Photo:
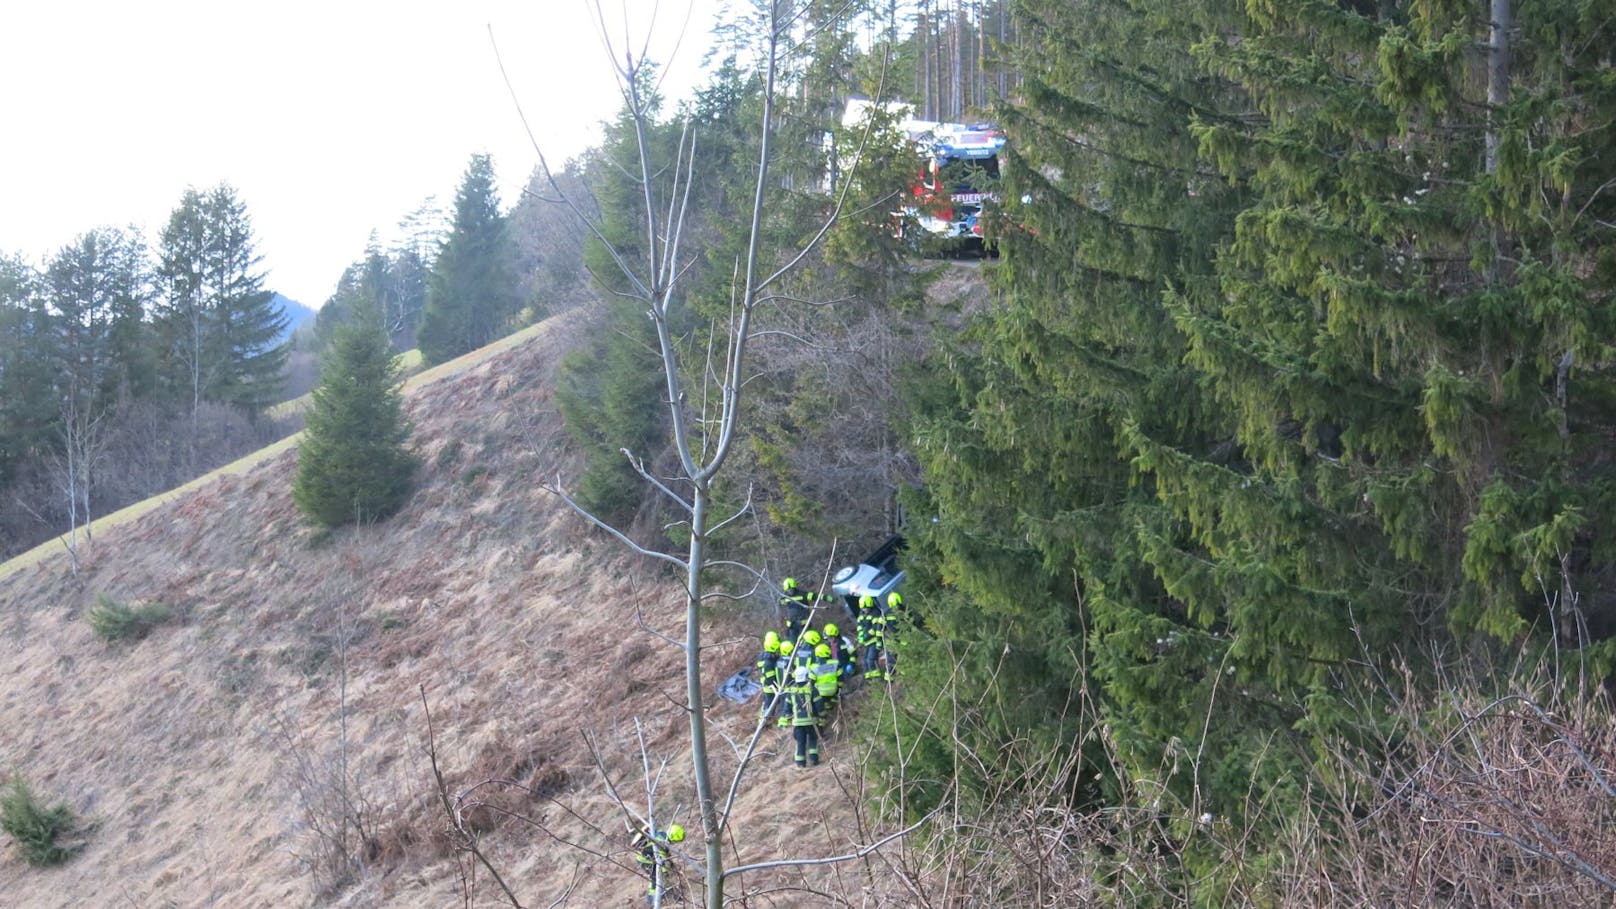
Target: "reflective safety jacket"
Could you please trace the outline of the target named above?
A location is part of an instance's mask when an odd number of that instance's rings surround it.
[[[888,645],[893,629],[892,625],[893,621],[889,613],[883,610],[876,610],[871,620],[870,640],[865,643],[883,647]]]
[[[772,694],[778,692],[781,679],[780,666],[780,659],[778,654],[763,650],[759,655],[756,664],[758,681],[763,687],[765,694]]]
[[[636,860],[643,868],[648,870],[650,866],[666,863],[670,857],[670,853],[666,843],[666,833],[659,832],[655,838],[647,836],[644,831],[639,831],[635,837],[630,847],[637,849]]]
[[[789,720],[789,726],[806,726],[817,725],[818,717],[814,707],[814,688],[812,683],[792,683],[785,688],[786,707],[781,721]]]
[[[816,594],[812,591],[805,590],[801,588],[796,588],[792,591],[782,595],[779,602],[785,609],[788,620],[805,624],[809,618]]]
[[[816,693],[821,698],[834,698],[838,693],[840,681],[840,663],[830,659],[822,659],[809,667],[810,673]]]
[[[857,614],[855,631],[857,643],[862,646],[867,646],[877,643],[875,635],[877,624],[882,618],[879,608],[874,606],[867,608],[861,608]]]

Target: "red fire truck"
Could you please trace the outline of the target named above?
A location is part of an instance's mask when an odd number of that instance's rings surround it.
[[[983,206],[998,199],[991,189],[999,175],[999,156],[1005,144],[1004,134],[992,125],[910,121],[906,125],[911,139],[920,146],[926,165],[917,183],[911,186],[900,223],[913,225],[929,237],[952,241],[967,250],[983,249]]]
[[[927,252],[983,251],[984,245],[982,217],[984,205],[997,200],[992,188],[999,177],[999,157],[1006,143],[1004,133],[992,124],[967,124],[922,120],[908,117],[909,106],[895,103],[880,104],[861,98],[850,99],[842,122],[851,129],[866,123],[873,110],[879,109],[917,151],[925,164],[909,187],[898,210],[891,212],[895,235],[916,241],[915,246]]]

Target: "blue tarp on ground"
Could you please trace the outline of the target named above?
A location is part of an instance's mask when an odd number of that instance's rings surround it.
[[[740,703],[744,703],[750,700],[761,692],[762,688],[761,684],[751,678],[752,668],[744,668],[727,679],[717,690],[718,696]]]

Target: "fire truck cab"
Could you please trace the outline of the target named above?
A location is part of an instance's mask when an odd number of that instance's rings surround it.
[[[953,123],[912,118],[909,106],[895,103],[879,104],[863,98],[850,99],[842,121],[846,127],[858,127],[876,108],[896,120],[896,129],[919,151],[924,163],[892,217],[893,231],[898,237],[915,241],[916,247],[926,252],[943,251],[984,250],[983,204],[997,200],[992,188],[999,177],[999,156],[1005,145],[1005,134],[994,125]]]
[[[912,186],[903,214],[926,234],[938,238],[960,241],[969,248],[981,249],[983,241],[982,213],[984,204],[996,199],[990,188],[999,176],[998,157],[1005,143],[1004,133],[987,124],[970,125],[910,120],[912,139],[921,145],[926,161],[926,168],[917,184]]]

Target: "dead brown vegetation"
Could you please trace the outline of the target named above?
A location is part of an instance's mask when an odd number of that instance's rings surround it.
[[[240,476],[225,476],[96,539],[75,579],[62,559],[45,559],[1,579],[0,712],[8,719],[0,763],[24,771],[98,825],[76,862],[45,873],[0,860],[0,885],[8,906],[294,906],[311,904],[323,889],[333,905],[458,905],[463,893],[443,819],[434,802],[418,688],[424,686],[436,719],[440,755],[455,788],[486,778],[515,779],[530,792],[500,794],[477,824],[514,885],[535,897],[572,887],[575,905],[626,905],[640,888],[619,821],[595,781],[581,730],[592,730],[616,772],[635,765],[631,723],[642,716],[649,745],[681,767],[683,712],[670,706],[681,685],[677,652],[636,628],[637,615],[654,626],[679,597],[678,587],[599,541],[530,478],[571,467],[550,428],[549,382],[560,356],[548,331],[409,398],[427,469],[410,507],[386,523],[335,534],[315,549],[289,500],[292,451]],[[314,793],[345,737],[349,797],[362,793],[368,824],[347,850],[360,859],[343,890],[314,885],[305,862],[322,836],[299,806],[297,777]],[[181,618],[126,649],[108,653],[79,616],[100,592],[170,603]],[[758,771],[759,797],[743,799],[737,816],[755,812],[757,843],[802,837],[800,817],[775,817],[773,794],[813,792],[815,781],[793,778],[771,750]],[[705,689],[752,657],[749,623],[717,628]],[[713,722],[735,736],[750,728],[751,710],[718,702]],[[497,823],[493,805],[524,810],[582,852],[533,827]],[[688,818],[691,800],[673,773],[666,791]],[[461,482],[468,465],[486,468],[476,483]],[[451,463],[436,459],[452,442],[459,450]]]

